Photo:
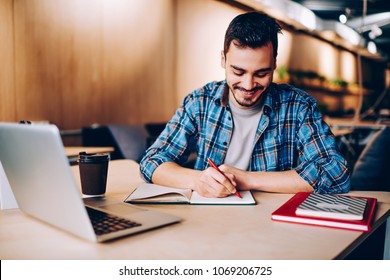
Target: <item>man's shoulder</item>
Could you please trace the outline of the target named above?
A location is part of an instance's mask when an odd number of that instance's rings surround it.
[[[201,87],[194,90],[190,93],[184,98],[188,101],[190,100],[209,99],[218,99],[222,97],[224,90],[226,86],[226,82],[224,80],[222,81],[216,81],[210,82]]]
[[[223,79],[223,81],[214,81],[210,82],[192,92],[195,94],[206,95],[216,96],[214,95],[218,92],[223,92],[224,89],[226,85],[226,83]]]

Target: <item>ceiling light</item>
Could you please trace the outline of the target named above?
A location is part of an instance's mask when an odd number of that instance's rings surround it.
[[[371,26],[369,34],[368,33],[369,38],[373,40],[382,35],[383,32],[382,32],[381,28],[377,27],[379,26],[375,24]]]
[[[367,49],[370,53],[375,54],[377,53],[377,49],[376,45],[373,41],[369,41],[371,42],[368,42],[367,47]]]
[[[339,21],[344,24],[347,22],[347,16],[345,14],[341,14],[339,17]]]

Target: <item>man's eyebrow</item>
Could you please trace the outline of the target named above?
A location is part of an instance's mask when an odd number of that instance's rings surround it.
[[[244,71],[245,73],[246,70],[240,67],[233,65],[231,65],[231,68],[235,69],[233,70]]]
[[[269,68],[262,68],[255,71],[255,73],[259,73],[272,71],[272,67],[267,67]],[[231,64],[231,68],[233,68],[235,70],[246,72],[246,70],[238,66],[232,65]]]

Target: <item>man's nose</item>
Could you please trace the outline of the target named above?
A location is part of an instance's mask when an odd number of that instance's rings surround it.
[[[255,86],[255,81],[253,77],[254,76],[248,75],[247,74],[244,78],[244,80],[242,82],[242,87],[248,91],[252,90]]]

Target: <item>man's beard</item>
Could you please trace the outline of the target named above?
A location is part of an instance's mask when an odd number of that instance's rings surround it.
[[[250,90],[249,91],[241,87],[237,86],[233,86],[231,90],[233,96],[236,101],[240,106],[245,107],[253,107],[259,103],[260,97],[263,95],[261,94],[254,100],[253,100],[250,98],[246,98],[244,97],[242,101],[237,98],[234,90],[238,90],[244,92],[255,92],[264,90],[264,87],[261,86],[253,88],[254,89]]]

